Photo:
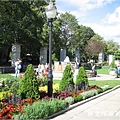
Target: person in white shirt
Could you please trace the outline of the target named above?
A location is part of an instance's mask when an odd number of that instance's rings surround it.
[[[96,77],[97,75],[96,66],[95,63],[92,67],[92,73],[93,71]]]
[[[74,83],[76,81],[76,77],[78,74],[79,69],[80,65],[80,62],[77,56],[76,58],[75,64],[74,77]]]
[[[18,66],[20,63],[18,58],[15,63],[15,75],[17,79],[18,75],[19,77],[20,69],[18,69]]]

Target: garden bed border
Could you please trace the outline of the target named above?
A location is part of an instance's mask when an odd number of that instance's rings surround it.
[[[64,110],[58,112],[46,118],[49,119],[50,119],[62,114],[70,110],[74,109],[74,108],[79,106],[85,103],[97,98],[102,96],[108,93],[112,92],[112,91],[117,89],[120,88],[120,85],[117,86],[111,89],[99,94],[94,96],[81,101],[76,103],[72,105],[71,105]]]

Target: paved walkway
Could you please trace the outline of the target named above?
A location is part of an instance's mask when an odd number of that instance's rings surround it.
[[[92,77],[87,79],[90,80],[120,80],[120,78],[116,78],[116,76],[107,75],[103,74],[98,74],[98,76],[96,77]],[[59,72],[53,72],[53,80],[61,80],[63,75],[63,73]],[[13,74],[10,75],[15,76],[14,72]],[[23,74],[25,73],[20,73]]]
[[[116,78],[116,76],[107,75],[103,74],[98,74],[98,76],[96,77],[92,77],[87,79],[90,80],[120,80],[120,78]]]
[[[103,74],[98,74],[98,76],[96,77],[92,77],[87,79],[90,80],[120,80],[120,78],[116,78],[116,76],[107,75]],[[60,80],[62,77],[63,73],[59,72],[53,72],[53,79],[56,80]]]
[[[67,112],[56,117],[51,119],[52,120],[120,120],[120,93],[119,95],[120,91],[120,87],[117,89],[113,90],[110,92],[104,95],[103,95],[100,97],[93,99],[88,102],[85,102],[85,103],[78,106],[71,110],[70,110]]]

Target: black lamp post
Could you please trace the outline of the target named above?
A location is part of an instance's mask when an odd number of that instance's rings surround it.
[[[57,9],[56,8],[51,1],[50,2],[46,9],[46,15],[48,19],[50,29],[49,40],[49,66],[48,81],[48,96],[51,97],[52,97],[53,88],[52,84],[53,86],[53,81],[52,66],[52,22],[54,17],[55,19]]]

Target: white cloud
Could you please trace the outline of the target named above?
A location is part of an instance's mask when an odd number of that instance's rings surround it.
[[[96,8],[99,8],[107,4],[109,4],[113,1],[116,1],[114,0],[59,0],[61,1],[58,0],[59,2],[58,7],[58,11],[63,13],[68,12],[72,13],[72,14],[76,15],[77,18],[82,17],[87,15],[85,14],[89,13],[86,11],[92,10]],[[65,8],[64,10],[61,10],[62,7],[66,7]],[[68,5],[64,6],[66,3]],[[57,0],[56,1],[57,4]],[[64,4],[62,5],[60,4]],[[59,8],[60,7],[60,10]],[[75,10],[77,11],[74,11]]]
[[[60,0],[61,2],[62,4],[62,2],[67,3],[69,3],[66,5],[73,7],[71,6],[75,6],[79,8],[79,10],[85,11],[100,7],[101,7],[107,4],[113,2],[111,1],[116,1],[114,0]]]
[[[90,24],[86,23],[82,25],[84,25],[90,27],[94,30],[94,32],[98,34],[106,40],[114,40],[114,41],[119,43],[120,44],[119,40],[120,42],[120,31],[119,33],[120,29],[120,26],[119,25],[113,26],[105,26],[97,24]]]
[[[96,33],[97,33],[106,40],[114,40],[114,41],[119,43],[120,44],[120,15],[120,5],[112,14],[108,13],[105,18],[103,23],[99,24],[95,23],[94,24],[90,23],[82,23],[83,25],[91,27],[94,31]],[[69,12],[74,15],[75,15],[78,20],[82,20],[81,19],[84,21],[84,20],[89,12],[89,11],[94,9],[95,11],[97,7],[98,8],[101,8],[106,5],[109,4],[110,4],[114,1],[116,0],[60,0],[60,3],[64,2],[62,3],[66,4],[67,2],[67,5],[65,9],[64,10],[66,11],[62,11],[62,8],[60,12],[64,12],[62,13]]]
[[[109,14],[106,16],[106,20],[108,24],[117,23],[119,23],[120,25],[120,6],[117,8],[116,9],[114,12],[115,13]]]

